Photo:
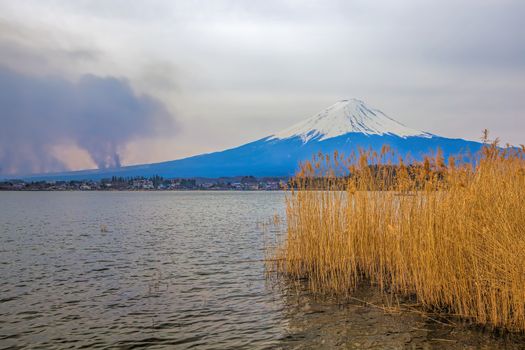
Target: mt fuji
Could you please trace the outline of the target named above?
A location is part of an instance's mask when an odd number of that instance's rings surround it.
[[[286,129],[258,140],[230,149],[166,162],[107,169],[89,170],[31,176],[40,179],[70,180],[77,179],[99,179],[114,176],[130,177],[159,175],[167,178],[216,177],[251,175],[258,177],[267,176],[291,176],[297,171],[299,162],[308,159],[319,152],[332,153],[336,150],[340,153],[348,154],[359,149],[371,149],[379,152],[383,145],[388,145],[401,156],[409,154],[415,159],[420,159],[424,154],[433,153],[438,147],[443,151],[444,157],[478,151],[483,144],[477,142],[443,137],[410,128],[388,116],[379,110],[367,106],[363,101],[356,99],[348,99],[339,101],[307,119]]]

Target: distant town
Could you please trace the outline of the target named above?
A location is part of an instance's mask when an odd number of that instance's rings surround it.
[[[159,176],[126,178],[114,177],[97,181],[93,180],[49,181],[5,180],[0,181],[0,191],[124,191],[143,190],[152,191],[217,190],[258,191],[273,191],[280,190],[286,187],[288,183],[288,178],[257,178],[253,176],[232,177],[212,179],[210,178],[190,178],[186,179],[182,178],[166,179]]]

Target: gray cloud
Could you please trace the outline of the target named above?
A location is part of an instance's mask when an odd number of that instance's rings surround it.
[[[52,156],[51,150],[54,146],[66,143],[73,143],[88,152],[94,161],[100,168],[121,166],[120,153],[127,143],[139,138],[171,134],[175,129],[175,121],[160,101],[146,95],[136,95],[127,82],[113,77],[99,77],[92,75],[84,75],[76,82],[71,82],[59,77],[35,77],[24,75],[8,69],[0,67],[0,124],[0,173],[21,173],[65,170],[65,164]]]
[[[84,37],[78,37],[43,26],[34,27],[26,24],[0,18],[0,54],[0,64],[19,71],[37,74],[62,74],[71,73],[76,76],[75,72],[89,67],[95,67],[105,55],[97,47]]]
[[[184,128],[175,140],[155,138],[150,144],[136,142],[122,154],[125,162],[138,163],[166,160],[234,146],[273,133],[314,113],[341,98],[359,97],[409,126],[445,136],[478,139],[480,129],[489,128],[493,134],[513,143],[522,143],[525,122],[525,43],[525,30],[522,24],[525,2],[521,0],[429,0],[370,1],[366,0],[279,0],[257,1],[231,0],[146,1],[102,0],[83,1],[53,0],[0,1],[0,12],[5,24],[0,30],[0,63],[22,72],[77,77],[89,72],[99,76],[125,76],[136,90],[146,92],[160,99],[173,111]]]

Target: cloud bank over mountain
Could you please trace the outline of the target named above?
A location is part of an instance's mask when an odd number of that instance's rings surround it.
[[[123,165],[164,161],[227,148],[253,140],[300,121],[303,116],[348,96],[358,96],[397,116],[401,123],[440,135],[478,140],[481,129],[487,128],[505,142],[522,144],[525,122],[525,34],[523,19],[525,2],[521,0],[458,1],[450,0],[417,1],[317,0],[305,2],[294,0],[244,1],[235,0],[174,1],[170,0],[130,1],[114,0],[98,1],[42,0],[0,1],[0,65],[27,75],[42,77],[52,75],[70,81],[78,81],[85,75],[124,77],[136,93],[152,96],[162,102],[167,110],[176,115],[180,133],[163,137],[157,135],[129,142],[124,150],[119,152]],[[97,166],[91,161],[66,164],[69,168],[84,169]],[[63,163],[72,156],[57,157]]]

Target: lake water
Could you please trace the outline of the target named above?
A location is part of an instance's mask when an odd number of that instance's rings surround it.
[[[307,291],[267,281],[265,277],[265,249],[281,229],[269,223],[274,215],[284,216],[284,194],[280,192],[0,192],[0,348],[174,348],[178,349],[349,348],[522,348],[522,343],[514,337],[495,337],[491,333],[460,325],[454,327],[435,322],[417,313],[388,313],[367,303],[380,304],[382,300],[378,293],[368,289],[358,290],[356,297],[367,302],[338,303],[332,300],[315,299]]]

